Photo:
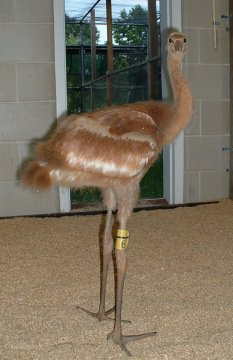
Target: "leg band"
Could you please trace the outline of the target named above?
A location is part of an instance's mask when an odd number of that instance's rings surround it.
[[[129,234],[128,230],[126,230],[118,229],[117,232],[115,244],[115,247],[117,250],[121,250],[127,248],[129,239]]]

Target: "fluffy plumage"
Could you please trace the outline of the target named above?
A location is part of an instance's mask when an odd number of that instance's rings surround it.
[[[114,106],[87,114],[69,116],[60,123],[50,139],[37,145],[34,162],[29,163],[23,174],[23,182],[27,185],[43,189],[49,188],[53,185],[62,185],[79,188],[86,186],[93,186],[102,189],[104,202],[108,210],[103,242],[103,261],[101,293],[99,310],[96,314],[87,312],[100,320],[108,319],[108,314],[105,310],[105,300],[107,273],[113,249],[112,226],[112,210],[118,208],[117,216],[120,228],[124,231],[127,227],[127,223],[138,196],[140,180],[157,157],[164,145],[172,141],[189,122],[192,114],[192,97],[187,83],[181,71],[181,62],[186,49],[186,38],[182,34],[174,33],[169,36],[168,47],[168,68],[174,97],[174,101],[170,103],[155,101],[148,101],[118,106]],[[125,250],[115,249],[117,272],[116,315],[114,328],[109,337],[130,355],[126,347],[128,341],[154,335],[154,332],[130,337],[123,336],[121,330],[121,316],[122,294],[127,265]]]

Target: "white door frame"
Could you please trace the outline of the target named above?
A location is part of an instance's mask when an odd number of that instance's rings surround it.
[[[56,89],[56,111],[58,120],[66,113],[67,109],[66,55],[65,42],[65,0],[53,0],[54,8],[54,31],[55,53],[55,67]],[[183,131],[172,144],[165,147],[163,154],[164,190],[164,196],[170,204],[183,203],[184,171],[184,136]],[[162,44],[165,44],[169,29],[174,29],[181,30],[181,0],[163,0],[160,2],[161,18],[161,22]],[[60,212],[68,212],[71,210],[70,189],[61,187],[59,188],[60,208]],[[166,53],[162,50],[162,65],[163,69],[162,74],[162,89],[163,99],[169,99],[169,88],[167,85],[166,64]]]
[[[66,114],[67,110],[67,91],[66,68],[66,59],[65,36],[65,0],[53,0],[54,12],[54,33],[55,55],[55,68],[56,90],[56,114],[58,121]],[[70,212],[71,208],[70,192],[70,188],[59,187],[59,191],[60,209],[61,212]]]
[[[164,150],[163,155],[164,198],[171,204],[183,203],[184,175],[184,133],[182,132],[171,145],[166,146]],[[181,31],[182,22],[181,21],[181,0],[163,0],[160,2],[161,20],[161,29],[162,43],[166,45],[167,36],[170,31],[177,30]],[[170,91],[167,80],[166,61],[167,55],[163,45],[162,54],[162,95],[164,100],[171,99]]]

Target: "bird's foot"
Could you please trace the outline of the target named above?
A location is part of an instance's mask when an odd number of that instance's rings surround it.
[[[77,310],[78,309],[83,311],[92,317],[96,318],[100,321],[109,320],[113,321],[115,320],[107,315],[111,314],[115,310],[115,306],[107,311],[105,312],[100,310],[97,312],[92,312],[86,309],[79,306],[77,306]]]
[[[115,321],[115,319],[108,316],[110,314],[114,312],[115,310],[115,306],[106,311],[99,310],[98,312],[92,312],[86,309],[79,306],[77,306],[77,310],[78,309],[83,311],[92,317],[96,318],[100,321],[109,320],[107,321]],[[131,321],[127,320],[122,320],[123,323],[131,323]]]
[[[132,355],[129,351],[126,346],[128,342],[133,341],[139,340],[144,338],[151,337],[156,335],[156,332],[152,332],[136,335],[131,335],[125,336],[120,333],[118,332],[120,331],[115,331],[113,330],[107,337],[108,341],[110,339],[112,339],[114,343],[120,346],[123,351],[125,351],[128,356],[132,356]]]

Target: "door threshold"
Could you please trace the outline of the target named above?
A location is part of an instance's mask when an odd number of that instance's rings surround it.
[[[74,212],[78,213],[89,212],[101,211],[106,210],[106,207],[100,202],[96,202],[98,203],[87,203],[83,204],[73,203],[71,206],[71,211]],[[139,199],[136,204],[135,209],[143,209],[159,207],[164,207],[168,206],[168,202],[163,198],[160,198],[156,199]]]

